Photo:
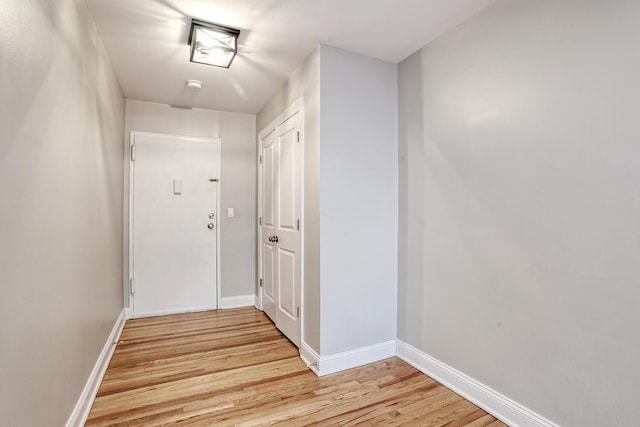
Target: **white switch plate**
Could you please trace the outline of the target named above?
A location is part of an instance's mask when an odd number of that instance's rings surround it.
[[[231,218],[235,217],[235,212],[234,208],[228,208],[227,211],[227,217]]]
[[[178,178],[177,178],[173,180],[173,191],[175,195],[179,195],[182,194],[182,179]]]

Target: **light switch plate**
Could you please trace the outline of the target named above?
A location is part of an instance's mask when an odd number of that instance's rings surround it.
[[[232,218],[235,216],[235,212],[234,208],[228,208],[227,211],[227,217]]]

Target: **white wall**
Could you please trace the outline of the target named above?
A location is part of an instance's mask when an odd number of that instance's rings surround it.
[[[635,426],[640,418],[637,392],[640,388],[639,352],[640,296],[640,151],[639,104],[640,3],[630,0],[611,2],[568,0],[563,1],[501,0],[400,64],[400,265],[399,338],[563,426]]]
[[[303,226],[304,240],[304,268],[303,339],[316,352],[320,352],[320,271],[319,267],[320,251],[319,179],[320,167],[320,48],[313,52],[276,93],[257,115],[257,131],[260,132],[291,104],[302,96],[304,105],[304,165],[305,171],[304,194],[304,222]]]
[[[3,0],[0,12],[0,195],[0,426],[61,426],[67,420],[122,308],[122,180],[124,113],[124,100],[105,51],[83,2],[72,0]]]
[[[126,100],[126,140],[128,141],[130,131],[143,131],[197,137],[219,137],[221,141],[220,205],[222,210],[219,214],[220,238],[219,248],[221,259],[221,297],[228,297],[254,294],[255,284],[255,222],[256,174],[255,115],[200,109],[189,109],[172,107],[168,105],[132,100]],[[127,151],[125,161],[125,194],[129,189],[129,155]],[[125,281],[128,277],[128,251],[125,247]],[[227,210],[230,206],[235,208],[235,218],[227,218]],[[128,230],[125,226],[124,239],[128,242]],[[125,217],[128,221],[128,206],[125,206]]]
[[[395,64],[375,59],[327,46],[321,46],[321,143],[320,158],[321,330],[321,357],[381,343],[396,338],[398,186],[397,113],[397,68]]]

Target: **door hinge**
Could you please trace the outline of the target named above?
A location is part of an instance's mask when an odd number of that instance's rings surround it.
[[[262,155],[260,155],[259,158],[259,163],[262,164]]]
[[[259,287],[262,288],[263,286],[263,280],[261,277],[259,280]]]
[[[130,155],[131,161],[135,161],[136,159],[136,148],[135,144],[132,144],[130,147]]]
[[[300,142],[300,133],[298,130],[297,135],[297,142]]]
[[[300,307],[297,307],[296,312],[296,317],[299,318],[300,316]]]
[[[131,295],[135,295],[135,280],[134,278],[130,278],[129,283],[129,291]]]
[[[262,217],[259,217],[259,225],[262,226]]]
[[[297,219],[297,229],[299,232],[300,228],[300,219]]]

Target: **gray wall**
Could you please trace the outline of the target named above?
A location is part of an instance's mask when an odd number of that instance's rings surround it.
[[[3,0],[0,15],[0,192],[0,421],[2,426],[60,426],[66,422],[122,308],[122,181],[124,114],[125,103],[107,56],[83,2],[72,0]]]
[[[320,348],[320,271],[319,267],[320,251],[320,224],[319,191],[320,157],[320,48],[317,48],[291,76],[257,115],[257,132],[259,133],[290,105],[303,96],[304,108],[304,165],[305,171],[304,194],[304,224],[303,228],[304,256],[304,265],[303,340],[319,354]]]
[[[321,356],[334,354],[396,339],[398,187],[397,110],[397,65],[327,46],[321,46],[321,158],[320,162],[321,280]]]
[[[640,129],[637,125],[640,109],[640,57],[640,2],[629,0],[611,2],[572,0],[559,1],[501,0],[399,64],[400,162],[399,338],[563,426],[629,426],[640,420],[638,353],[640,346],[640,221]]]
[[[196,137],[212,137],[221,139],[221,165],[220,182],[221,188],[219,222],[220,220],[221,297],[229,297],[254,294],[255,284],[255,222],[256,176],[255,115],[225,112],[212,110],[175,108],[168,105],[132,100],[126,100],[126,140],[128,141],[130,131],[144,131]],[[127,150],[125,161],[125,195],[129,193],[129,155]],[[126,244],[124,256],[125,268],[125,279],[128,279],[128,248]],[[227,218],[227,210],[230,206],[235,208],[235,218]],[[128,243],[128,227],[124,229],[124,241]],[[125,217],[128,221],[128,206],[125,206]],[[125,297],[128,303],[128,295],[125,290]]]

